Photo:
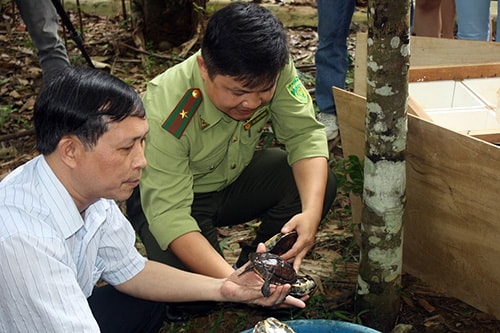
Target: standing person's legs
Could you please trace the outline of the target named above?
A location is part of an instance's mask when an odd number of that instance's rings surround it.
[[[15,0],[22,18],[27,28],[33,42],[37,50],[41,69],[45,81],[62,69],[70,64],[65,47],[58,34],[58,16],[54,6],[50,0]]]
[[[415,12],[413,33],[417,36],[437,37],[438,39],[441,35],[441,12],[440,10],[441,0],[415,0]]]
[[[456,15],[455,4],[455,0],[441,0],[441,8],[442,30],[442,37],[445,38],[454,39],[455,35],[455,19]]]
[[[500,42],[500,4],[498,0],[497,3],[497,10],[496,25],[496,29],[495,40],[496,42]]]
[[[113,286],[107,285],[106,286],[95,288],[92,295],[88,298],[88,302],[94,316],[102,333],[113,333],[117,332],[124,333],[128,332],[133,333],[139,332],[144,333],[157,333],[163,323],[165,316],[165,305],[162,303],[143,300],[132,297],[117,291]]]
[[[317,51],[315,56],[316,70],[316,90],[315,94],[318,107],[321,113],[336,116],[336,109],[332,90],[332,86],[343,88],[345,87],[345,81],[348,68],[347,39],[349,35],[350,26],[355,6],[355,0],[317,0],[318,22],[318,36],[319,38]],[[329,141],[338,135],[338,126],[330,131],[327,127],[327,134]],[[332,131],[337,131],[337,133],[332,133]],[[320,113],[320,122],[322,116]],[[326,126],[326,122],[322,121]]]
[[[456,0],[457,23],[458,27],[457,38],[460,39],[471,40],[490,41],[490,0],[477,0],[473,1],[467,0]]]

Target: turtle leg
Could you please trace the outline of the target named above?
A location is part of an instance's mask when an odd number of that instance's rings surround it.
[[[261,274],[262,279],[263,277],[264,283],[261,289],[262,293],[265,297],[269,297],[271,295],[270,288],[270,283],[274,273],[273,271],[269,271],[267,270]]]
[[[265,297],[269,297],[271,295],[270,290],[270,282],[269,280],[265,280],[263,285],[261,289],[262,293]]]

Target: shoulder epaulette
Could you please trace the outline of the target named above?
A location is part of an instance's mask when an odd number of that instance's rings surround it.
[[[169,116],[161,126],[177,138],[180,139],[185,130],[194,116],[201,103],[203,98],[200,89],[196,88],[193,88],[186,91],[186,92]]]

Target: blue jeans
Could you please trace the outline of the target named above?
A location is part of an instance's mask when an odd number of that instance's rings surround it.
[[[349,30],[355,7],[355,0],[317,0],[318,22],[318,33],[319,39],[317,51],[315,56],[316,70],[316,101],[320,111],[325,113],[336,114],[336,109],[332,90],[332,86],[341,88],[345,88],[345,81],[348,68],[347,45],[347,39],[349,35]]]
[[[457,34],[458,39],[472,40],[489,41],[490,39],[490,0],[456,0],[456,10],[458,31]]]
[[[43,77],[45,82],[51,76],[55,74],[66,66],[70,64],[65,47],[58,34],[58,13],[50,0],[15,0],[21,16],[26,26],[32,40],[37,50],[38,55]]]

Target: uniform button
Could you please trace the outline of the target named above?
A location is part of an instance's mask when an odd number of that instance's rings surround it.
[[[237,142],[238,140],[238,138],[237,137],[233,137],[232,140],[232,142]]]
[[[231,165],[231,169],[235,169],[237,165],[235,164],[237,163],[232,163]]]

